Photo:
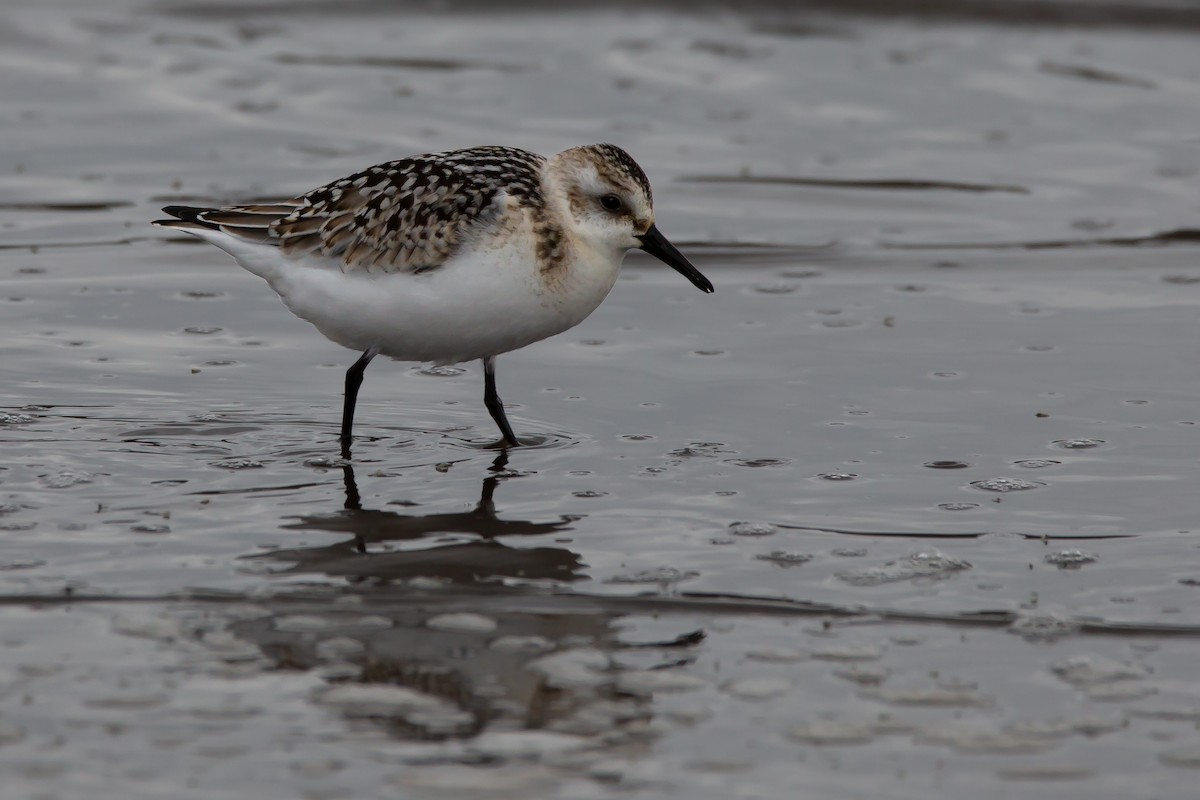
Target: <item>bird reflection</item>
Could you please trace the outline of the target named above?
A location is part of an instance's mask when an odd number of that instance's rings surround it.
[[[561,515],[556,521],[542,522],[498,517],[493,498],[507,465],[508,453],[503,451],[493,462],[483,480],[479,499],[474,508],[464,512],[413,514],[364,508],[352,464],[342,465],[345,493],[344,510],[337,513],[299,517],[299,521],[282,526],[290,530],[312,530],[348,534],[350,538],[330,546],[280,549],[247,557],[291,562],[287,573],[318,572],[347,578],[392,580],[428,577],[464,584],[492,582],[499,578],[550,579],[567,582],[582,579],[580,555],[561,547],[514,548],[496,540],[503,537],[534,536],[566,532],[581,516]],[[397,551],[371,550],[371,545],[385,542],[415,540],[446,534],[470,534],[480,537],[480,541]]]

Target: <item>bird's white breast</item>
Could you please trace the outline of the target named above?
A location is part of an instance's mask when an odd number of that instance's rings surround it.
[[[327,339],[361,352],[373,347],[392,359],[450,364],[512,351],[575,326],[597,307],[615,283],[622,258],[581,251],[549,270],[539,269],[529,231],[519,229],[493,239],[477,241],[435,269],[425,272],[345,273],[327,264],[280,259],[272,271],[252,270],[265,277],[291,311],[314,325]]]

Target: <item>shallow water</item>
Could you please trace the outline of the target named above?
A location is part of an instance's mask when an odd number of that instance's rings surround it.
[[[1136,28],[1112,6],[1106,27],[993,26],[992,11],[919,19],[803,15],[753,4],[742,15],[592,9],[587,14],[395,12],[383,4],[137,4],[133,2],[11,4],[0,14],[7,145],[0,166],[0,316],[6,347],[0,398],[0,761],[6,797],[784,797],[800,783],[819,797],[1191,797],[1200,760],[1195,490],[1200,473],[1193,355],[1200,288],[1195,179],[1200,167],[1200,62],[1185,11],[1142,6]],[[441,372],[376,361],[360,395],[354,464],[336,459],[342,374],[355,355],[325,342],[222,254],[149,228],[159,205],[287,195],[397,155],[495,141],[545,150],[609,139],[632,151],[654,179],[659,225],[718,286],[706,297],[658,263],[635,254],[606,304],[576,330],[500,359],[499,380],[515,429],[538,444],[499,456],[476,365]]]

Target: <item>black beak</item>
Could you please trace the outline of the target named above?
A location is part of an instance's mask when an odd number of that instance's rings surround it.
[[[637,237],[641,242],[641,249],[662,261],[683,275],[698,288],[706,293],[714,292],[713,284],[690,263],[687,258],[674,247],[661,233],[656,226],[651,225],[645,234]]]

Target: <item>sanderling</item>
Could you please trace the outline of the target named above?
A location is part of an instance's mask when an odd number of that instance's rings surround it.
[[[508,446],[518,445],[495,386],[495,357],[572,328],[595,310],[613,287],[627,249],[638,247],[674,268],[705,293],[714,287],[658,230],[654,222],[651,186],[642,168],[623,150],[608,143],[571,148],[549,158],[516,148],[488,146],[423,155],[380,164],[282,202],[210,208],[170,206],[162,210],[175,218],[154,223],[200,237],[232,255],[243,268],[265,279],[289,309],[335,343],[363,353],[347,371],[340,442],[344,459],[350,457],[355,400],[366,368],[375,356],[447,365],[480,358],[485,372],[484,402]]]

